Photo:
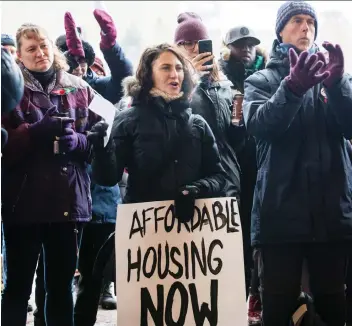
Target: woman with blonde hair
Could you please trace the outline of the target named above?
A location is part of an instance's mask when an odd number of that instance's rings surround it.
[[[18,29],[16,37],[18,62],[25,81],[24,94],[20,102],[8,116],[1,119],[9,135],[9,141],[3,152],[2,162],[4,170],[2,184],[2,211],[7,274],[1,303],[2,307],[1,322],[3,326],[25,326],[27,316],[27,305],[32,289],[32,284],[39,253],[42,247],[44,254],[46,299],[45,310],[47,326],[60,325],[73,326],[73,303],[71,286],[76,266],[77,252],[77,234],[81,223],[91,220],[91,207],[90,184],[87,168],[90,158],[91,147],[86,135],[90,127],[99,120],[88,108],[93,98],[93,90],[81,79],[68,74],[65,58],[57,49],[44,29],[34,24],[24,24]]]

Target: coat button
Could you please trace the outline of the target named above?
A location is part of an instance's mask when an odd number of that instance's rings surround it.
[[[64,216],[68,216],[70,214],[68,212],[64,212]]]
[[[176,160],[173,162],[177,164],[178,162],[178,160]]]

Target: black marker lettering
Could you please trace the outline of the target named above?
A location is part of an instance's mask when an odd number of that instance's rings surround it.
[[[223,245],[221,241],[218,239],[216,239],[212,241],[209,247],[208,256],[208,267],[210,272],[214,275],[215,275],[219,274],[222,268],[223,263],[221,259],[219,258],[212,258],[213,251],[216,245],[217,245],[222,249],[223,249]],[[213,268],[212,264],[212,260],[215,262],[217,262],[217,264],[216,268]]]
[[[185,266],[184,264],[185,270],[185,276],[188,281],[189,278],[189,265],[188,260],[189,262],[188,246],[187,243],[184,243],[184,254]]]
[[[170,275],[176,279],[178,279],[182,277],[183,273],[183,267],[181,263],[174,257],[176,253],[180,256],[181,256],[181,254],[180,250],[176,247],[172,247],[171,249],[170,256],[172,262],[178,267],[178,271],[175,273],[170,270],[169,273]]]
[[[158,245],[158,275],[160,279],[165,279],[168,274],[169,268],[169,258],[170,260],[169,253],[169,246],[167,242],[166,241],[165,250],[165,259],[164,259],[163,259],[162,254],[161,244]],[[161,269],[162,269],[161,264],[163,260],[164,260],[165,262],[165,267],[163,273]]]
[[[226,201],[226,206],[227,222],[227,233],[231,233],[238,232],[240,231],[235,228],[237,227],[232,227],[231,224],[230,212],[229,203],[230,202]]]
[[[193,240],[191,243],[191,250],[192,270],[192,276],[194,280],[196,277],[196,260],[195,262],[196,258],[198,262],[198,265],[202,273],[206,276],[207,274],[207,270],[206,253],[205,248],[204,239],[203,237],[201,244],[202,258],[201,258],[196,245]]]
[[[147,278],[151,278],[155,271],[157,262],[157,256],[156,251],[153,247],[149,247],[146,252],[143,261],[143,268],[142,266],[144,276]],[[148,258],[151,252],[152,254],[153,252],[151,268],[149,272],[147,272]]]
[[[157,285],[157,308],[155,307],[150,294],[149,290],[146,288],[141,288],[141,292],[140,303],[141,301],[140,325],[148,325],[148,310],[153,320],[155,326],[163,326],[163,322],[164,316],[163,317],[164,299],[164,290],[163,285]]]
[[[202,302],[200,310],[199,307],[197,291],[196,287],[194,283],[189,284],[189,289],[191,300],[193,311],[195,323],[196,326],[203,326],[206,318],[211,326],[216,326],[218,323],[218,280],[211,280],[210,293],[210,301],[211,307],[209,310],[209,304]]]
[[[141,251],[140,247],[138,247],[137,254],[137,261],[133,263],[130,261],[132,260],[131,255],[131,249],[128,249],[128,272],[127,281],[130,282],[131,278],[131,270],[133,269],[137,269],[137,282],[141,281],[140,280],[141,262]]]
[[[154,215],[155,229],[155,233],[159,232],[158,231],[158,221],[160,221],[164,219],[164,217],[158,217],[158,211],[163,209],[166,207],[164,206],[160,207],[159,207],[154,210]]]
[[[130,240],[132,236],[135,232],[136,233],[140,232],[141,238],[143,238],[143,229],[140,222],[137,211],[135,211],[133,215],[132,223],[130,233],[129,238]],[[134,227],[135,221],[138,225],[138,226],[135,230]]]
[[[164,226],[165,230],[167,233],[171,232],[174,226],[175,222],[174,205],[170,205],[165,214],[164,222]],[[167,223],[169,215],[171,215],[171,225],[168,225]]]
[[[174,282],[170,288],[167,298],[165,309],[165,324],[168,326],[184,326],[187,313],[189,300],[187,291],[183,284],[180,282]],[[174,302],[174,298],[176,290],[178,290],[181,298],[180,301],[180,311],[177,322],[176,320],[175,322],[172,315],[172,309]]]
[[[202,231],[203,225],[208,225],[208,223],[212,232],[214,231],[210,216],[208,209],[206,205],[205,204],[202,210],[202,215],[201,222],[199,230]]]
[[[196,205],[195,208],[197,219],[194,217],[191,221],[191,230],[193,233],[195,229],[199,227],[201,220],[201,211]]]
[[[223,207],[220,201],[217,201],[212,204],[212,212],[214,217],[215,229],[217,231],[225,227],[227,223],[227,219],[224,213],[223,212]],[[221,223],[219,226],[219,219]]]
[[[149,211],[154,209],[154,207],[150,207],[152,208],[149,208],[145,210],[142,211],[143,220],[144,236],[146,233],[146,222],[152,219],[150,218],[151,217],[147,218],[146,213]]]

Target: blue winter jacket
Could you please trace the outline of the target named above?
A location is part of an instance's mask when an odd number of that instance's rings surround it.
[[[121,83],[124,78],[133,74],[133,68],[131,62],[126,57],[121,47],[117,43],[110,49],[102,49],[103,54],[111,72],[110,76],[103,77],[99,76],[89,69],[85,79],[90,86],[107,100],[114,104],[120,101],[123,95],[123,91]],[[110,187],[101,186],[91,181],[92,209],[92,223],[115,223],[117,206],[122,201],[121,198],[119,186],[117,185]],[[91,168],[89,168],[89,172],[91,172]]]
[[[110,187],[101,186],[91,182],[92,209],[92,223],[116,223],[117,205],[122,203],[122,201],[119,186],[117,185]],[[88,170],[91,178],[91,168],[90,164]]]
[[[289,62],[287,56],[277,50],[277,44],[274,44],[270,60],[265,69],[254,74],[245,81],[244,115],[247,131],[256,138],[258,171],[252,211],[252,228],[251,233],[253,245],[278,243],[343,241],[352,238],[352,164],[348,157],[346,139],[352,139],[352,78],[346,75],[334,85],[324,90],[322,84],[312,87],[302,98],[294,95],[288,88],[284,78],[289,72]]]
[[[96,91],[107,100],[114,104],[119,102],[123,95],[123,91],[121,83],[124,78],[133,74],[133,67],[131,62],[126,58],[124,52],[120,46],[117,42],[111,49],[102,49],[102,52],[111,72],[111,76],[99,76],[90,69],[88,69],[87,75],[84,80]]]

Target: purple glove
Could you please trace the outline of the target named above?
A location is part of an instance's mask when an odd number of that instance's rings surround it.
[[[100,45],[101,49],[110,49],[114,46],[116,42],[117,32],[114,22],[112,18],[108,13],[104,11],[99,9],[95,9],[94,14],[95,18],[100,26],[101,30],[101,40]]]
[[[54,115],[58,114],[57,108],[58,107],[54,106],[47,110],[43,118],[39,121],[29,126],[30,133],[34,136],[43,137],[41,136],[52,137],[61,133],[62,125],[66,125],[74,122],[74,119],[70,118],[59,118]]]
[[[74,56],[80,58],[85,58],[85,53],[83,47],[83,45],[77,30],[76,25],[71,14],[72,13],[66,12],[64,18],[64,22],[66,34],[66,42],[68,49],[69,53]]]
[[[321,61],[319,56],[316,54],[311,55],[307,61],[306,60],[309,54],[307,51],[302,52],[298,57],[294,49],[291,48],[289,51],[290,67],[290,74],[286,78],[288,88],[295,94],[298,96],[303,96],[309,89],[318,84],[330,76],[330,72],[326,71],[325,70],[322,74],[318,74],[319,70],[323,67],[325,61]]]
[[[64,131],[64,136],[59,137],[60,144],[64,150],[64,151],[71,152],[75,150],[77,148],[79,139],[78,140],[78,135],[73,129],[69,128],[65,128]]]
[[[338,44],[335,46],[332,44],[328,42],[324,42],[323,47],[328,51],[329,55],[329,63],[324,67],[323,67],[322,71],[326,72],[327,70],[330,74],[331,75],[329,77],[325,79],[323,83],[327,88],[330,87],[337,82],[343,77],[344,71],[344,56],[341,48]]]

